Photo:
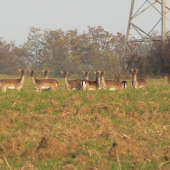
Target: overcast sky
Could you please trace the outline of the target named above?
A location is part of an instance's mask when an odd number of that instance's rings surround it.
[[[8,42],[13,41],[18,45],[22,44],[27,41],[27,38],[30,27],[36,27],[45,30],[54,30],[61,29],[65,31],[77,29],[79,33],[86,32],[88,31],[88,26],[93,27],[101,26],[107,31],[111,33],[115,34],[119,32],[126,34],[129,15],[131,4],[131,0],[0,0],[0,37],[1,37]],[[157,14],[153,14],[151,9],[146,15],[151,18],[151,21],[147,21],[145,25],[144,18],[137,21],[143,26],[148,27],[153,20],[155,22],[160,19],[160,15],[157,19]],[[136,11],[145,0],[136,0]],[[170,28],[170,24],[168,23],[166,28]],[[158,32],[161,28],[157,28]]]

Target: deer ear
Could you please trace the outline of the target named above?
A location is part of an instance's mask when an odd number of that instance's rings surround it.
[[[63,70],[62,72],[61,70],[61,74],[64,74]]]
[[[51,70],[48,70],[48,74],[50,71]]]
[[[84,73],[85,73],[85,71],[81,71]]]
[[[17,69],[20,71],[21,73],[21,69]]]
[[[44,73],[44,70],[41,71]]]

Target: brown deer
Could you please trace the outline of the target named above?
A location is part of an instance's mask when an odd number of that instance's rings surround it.
[[[115,81],[116,81],[120,82],[120,81],[122,73],[118,72],[117,74],[116,72]],[[128,86],[128,85],[127,81],[124,80],[122,81],[121,82],[123,85],[125,90]]]
[[[18,91],[20,91],[20,90],[23,86],[25,79],[25,75],[24,75],[26,71],[26,70],[17,69],[21,72],[21,78],[19,79],[4,79],[0,80],[0,86],[2,90],[2,92],[6,92],[8,88],[9,89],[14,89]]]
[[[44,70],[46,71],[42,70],[43,74],[44,74],[44,78],[47,79],[48,79],[48,73],[51,71],[49,70]]]
[[[119,73],[116,73],[115,80],[116,81],[120,81],[121,77],[121,73],[117,72]]]
[[[85,75],[85,80],[89,80],[89,75],[91,71],[82,71]]]
[[[30,71],[32,79],[34,85],[38,92],[39,91],[41,92],[43,90],[52,89],[50,90],[56,91],[58,84],[57,80],[53,79],[36,79],[35,76],[35,72],[37,71]]]
[[[102,84],[102,88],[107,90],[111,90],[114,91],[112,90],[122,89],[126,88],[127,84],[126,86],[126,82],[125,84],[118,81],[106,80],[105,79],[105,72],[101,72],[101,78]]]
[[[99,85],[101,84],[100,81],[100,77],[101,71],[98,71],[93,73],[96,74],[96,80],[94,81],[86,80],[82,80],[82,82],[81,82],[83,90],[95,90],[100,89],[101,86]]]
[[[137,79],[137,74],[139,70],[137,69],[131,69],[132,79],[132,86],[136,89],[141,88],[145,88],[147,84],[147,82],[143,79]]]
[[[75,90],[79,90],[83,87],[81,87],[81,82],[82,80],[81,79],[73,80],[68,80],[68,76],[69,72],[65,72],[61,71],[61,72],[63,75],[65,81],[65,85],[66,89],[70,91]]]

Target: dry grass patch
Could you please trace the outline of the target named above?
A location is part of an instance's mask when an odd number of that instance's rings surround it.
[[[85,92],[81,91],[73,92],[69,92],[65,90],[54,92],[45,92],[35,94],[32,90],[27,90],[27,86],[25,87],[26,91],[21,93],[9,92],[5,94],[0,94],[1,99],[2,108],[0,114],[0,131],[2,135],[0,146],[0,165],[4,169],[8,169],[6,158],[11,169],[44,169],[48,167],[50,169],[121,169],[156,169],[167,168],[170,160],[170,149],[169,145],[170,137],[170,117],[167,106],[167,102],[170,101],[169,89],[165,87],[161,87],[158,81],[155,87],[137,91],[130,87],[125,91],[116,92],[105,91]],[[12,107],[14,100],[9,100],[10,95],[17,97],[17,103]],[[31,95],[36,96],[31,99]],[[164,96],[161,101],[161,96]]]

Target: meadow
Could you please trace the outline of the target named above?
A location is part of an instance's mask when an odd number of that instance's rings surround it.
[[[170,169],[170,86],[166,79],[146,79],[148,88],[136,90],[132,88],[131,80],[127,80],[129,89],[116,91],[99,90],[95,91],[74,91],[70,92],[65,89],[64,79],[58,79],[59,85],[56,92],[50,91],[44,91],[41,93],[36,92],[32,82],[31,78],[28,74],[21,92],[14,90],[9,90],[5,93],[0,92],[0,169],[7,170],[11,170],[15,169],[20,170],[106,170],[133,170]],[[0,79],[7,77],[1,74]],[[8,76],[10,78],[17,78],[13,77]]]

